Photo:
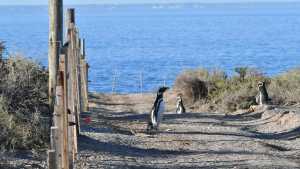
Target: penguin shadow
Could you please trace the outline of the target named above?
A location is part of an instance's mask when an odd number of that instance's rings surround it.
[[[246,112],[248,113],[234,115],[222,114],[223,113],[217,114],[217,113],[195,112],[189,112],[181,114],[171,113],[166,114],[163,116],[170,120],[175,119],[212,119],[222,121],[236,121],[249,120],[249,118],[256,119],[261,118],[262,114],[263,113],[256,113],[256,114],[249,112],[251,113]]]
[[[247,116],[247,117],[240,115],[230,115],[211,113],[200,113],[188,112],[183,114],[169,113],[164,115],[163,119],[163,123],[169,125],[193,124],[198,125],[210,126],[211,125],[215,126],[228,127],[242,127],[246,126],[241,122],[252,120],[259,118],[261,117],[259,116],[255,116],[251,117]]]
[[[170,113],[164,114],[163,118],[165,122],[166,121],[179,120],[188,119],[186,120],[191,119],[208,119],[223,120],[227,118],[225,116],[220,114],[220,115],[215,114],[203,113],[196,113],[188,112],[186,113],[180,114],[174,113]]]
[[[172,113],[168,113],[163,115],[163,121],[162,123],[166,122],[170,122],[175,120],[190,119],[191,119],[212,118],[217,120],[221,120],[225,119],[224,116],[220,115],[206,115],[199,113],[188,113],[180,114]],[[121,115],[119,116],[109,117],[108,119],[112,120],[127,121],[143,121],[147,122],[149,117],[149,112],[138,113],[134,112],[113,112],[114,115]]]

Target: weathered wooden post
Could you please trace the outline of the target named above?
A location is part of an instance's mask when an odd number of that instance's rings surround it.
[[[140,75],[140,94],[143,94],[143,72],[141,72]]]
[[[62,47],[63,38],[62,17],[63,9],[62,0],[49,0],[50,29],[49,34],[49,102],[51,110],[53,113],[53,127],[51,127],[51,147],[48,152],[48,169],[72,169],[77,155],[77,138],[80,127],[80,123],[79,116],[82,111],[82,93],[85,92],[84,97],[87,97],[87,72],[86,72],[88,65],[85,60],[84,42],[80,42],[78,31],[75,25],[75,9],[68,9],[67,18],[67,25],[68,29],[67,34],[67,41]],[[81,89],[86,88],[86,91]]]
[[[77,120],[76,111],[77,113],[76,104],[76,96],[77,98],[76,91],[76,85],[75,83],[76,75],[74,70],[76,67],[75,63],[74,65],[75,53],[74,35],[75,23],[75,10],[73,9],[68,9],[67,12],[67,18],[66,22],[67,28],[67,37],[68,43],[67,41],[68,63],[67,70],[69,75],[68,78],[69,83],[68,84],[68,88],[69,96],[68,94],[69,101],[68,105],[69,129],[69,150],[70,158],[69,160],[74,162],[76,158],[78,150],[77,149]]]
[[[61,89],[62,86],[57,86],[57,82],[59,65],[59,61],[60,49],[62,45],[63,39],[63,0],[49,0],[49,42],[48,57],[49,79],[49,105],[51,113],[53,113],[53,121],[54,127],[51,127],[51,148],[48,152],[48,169],[59,169],[63,167],[62,162],[62,148],[60,143],[61,139],[60,132],[61,134],[60,128],[62,124],[61,113],[61,106],[60,97],[61,91],[57,92],[56,88]],[[55,105],[56,102],[56,107]]]
[[[71,110],[75,117],[76,126],[77,134],[78,135],[80,131],[80,119],[79,117],[81,109],[80,98],[80,80],[80,73],[79,56],[80,48],[78,45],[79,41],[78,40],[78,34],[75,25],[75,10],[73,9],[68,9],[68,17],[67,15],[68,21],[67,20],[68,30],[68,37],[69,47],[68,51],[69,55],[69,73],[71,77],[71,92],[72,98],[71,96],[72,101]]]
[[[60,64],[60,68],[57,75],[56,97],[54,109],[54,126],[57,127],[57,131],[53,131],[51,130],[52,133],[56,132],[58,134],[53,134],[55,138],[55,139],[50,140],[52,141],[51,145],[55,148],[56,154],[56,158],[57,168],[60,169],[69,169],[68,150],[68,143],[67,130],[66,130],[68,123],[66,123],[66,118],[65,105],[66,107],[65,100],[66,94],[64,89],[65,85],[64,77],[65,77],[62,64]]]
[[[77,77],[76,81],[77,85],[77,98],[78,98],[77,102],[78,118],[79,119],[81,112],[83,112],[82,92],[82,86],[81,79],[82,81],[81,61],[81,45],[80,43],[81,41],[79,37],[78,29],[76,27],[75,31],[76,30],[75,38],[76,42],[76,57],[75,55],[76,61],[76,71]]]
[[[48,165],[48,169],[57,169],[61,168],[61,164],[59,162],[61,161],[60,156],[60,148],[58,138],[59,140],[58,133],[58,127],[51,127],[51,129],[50,134],[51,132],[50,139],[50,150],[48,150],[48,157],[47,161]]]
[[[83,108],[82,108],[84,112],[87,112],[89,110],[88,105],[88,66],[87,62],[83,59],[81,59],[81,83],[82,99],[81,97],[82,102]]]
[[[115,69],[113,76],[112,89],[112,94],[115,94],[116,90],[117,76],[117,72]]]
[[[56,84],[57,82],[57,74],[59,58],[59,54],[63,41],[63,0],[49,0],[49,42],[48,61],[49,67],[48,65],[49,71],[49,104],[51,112],[53,112],[54,108]]]
[[[82,59],[85,59],[86,57],[85,43],[85,39],[82,39],[81,42],[81,49]]]
[[[48,157],[47,161],[48,169],[59,169],[55,166],[57,166],[56,161],[56,154],[55,150],[48,150],[47,153]]]
[[[85,59],[86,58],[85,49],[85,39],[81,39],[80,44],[81,49],[80,50],[80,56],[81,54],[80,61],[80,65],[81,87],[81,97],[82,111],[87,112],[88,110],[88,65]]]
[[[67,24],[66,24],[68,29],[69,29],[75,25],[75,9],[74,8],[70,8],[68,9],[67,10]]]
[[[69,138],[68,131],[69,127],[68,112],[68,93],[67,89],[68,85],[67,76],[67,57],[65,54],[61,54],[60,57],[60,63],[59,68],[62,77],[63,85],[63,113],[62,115],[63,119],[62,123],[63,135],[63,149],[65,157],[64,157],[63,161],[65,168],[73,168],[73,161],[67,161],[70,159],[69,154]]]

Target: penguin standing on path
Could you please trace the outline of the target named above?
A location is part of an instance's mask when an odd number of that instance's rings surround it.
[[[182,96],[180,93],[177,97],[176,112],[177,114],[181,114],[186,113],[186,111],[183,103]]]
[[[150,113],[150,117],[147,128],[147,131],[150,132],[153,130],[158,130],[159,125],[162,118],[162,114],[164,111],[164,104],[163,95],[165,91],[169,89],[168,87],[160,87],[158,90],[156,98],[154,104]]]

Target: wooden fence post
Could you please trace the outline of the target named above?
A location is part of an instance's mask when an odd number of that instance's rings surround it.
[[[77,150],[77,133],[76,126],[75,109],[74,102],[75,102],[74,98],[73,78],[74,78],[73,73],[73,49],[72,51],[70,40],[67,46],[67,56],[66,60],[67,64],[67,70],[66,70],[68,75],[67,78],[68,84],[67,82],[68,101],[67,109],[68,115],[68,125],[69,125],[68,129],[69,133],[68,132],[69,138],[69,152],[70,158],[69,160],[74,162],[76,158]],[[70,39],[71,33],[69,29],[68,34],[68,39]]]
[[[74,8],[70,8],[68,9],[67,10],[67,26],[69,29],[73,26],[71,25],[75,25],[75,9]]]
[[[86,112],[89,110],[88,105],[88,67],[89,67],[85,59],[86,59],[85,44],[85,39],[81,39],[80,47],[81,47],[80,51],[81,55],[80,63],[81,77],[81,92],[82,96],[81,99],[82,105],[82,109],[85,113]]]
[[[88,105],[88,65],[84,59],[81,59],[81,91],[82,95],[81,99],[82,103],[83,111],[86,112],[89,110]]]
[[[112,88],[112,94],[115,94],[116,90],[117,80],[117,72],[115,69],[112,79],[113,77]]]
[[[51,127],[50,142],[50,150],[48,152],[48,161],[47,159],[48,164],[48,168],[51,169],[57,169],[61,168],[61,163],[60,165],[61,158],[60,154],[61,151],[59,143],[58,131],[58,127]]]
[[[75,28],[76,32],[75,36],[76,44],[76,56],[75,54],[76,60],[76,71],[77,77],[76,81],[77,85],[77,99],[78,97],[77,103],[78,115],[78,119],[80,119],[80,115],[82,111],[83,112],[82,92],[82,86],[81,79],[82,81],[81,63],[81,43],[80,45],[81,39],[80,41],[78,30],[76,29]]]
[[[79,55],[80,49],[78,37],[78,33],[75,26],[75,10],[73,9],[68,9],[68,30],[69,50],[69,65],[71,80],[72,86],[71,84],[72,90],[71,88],[72,96],[72,113],[73,113],[75,117],[77,134],[78,136],[80,132],[80,113],[82,109],[81,110],[80,97],[81,97],[80,92],[80,74]]]
[[[51,38],[52,33],[50,30],[49,54],[49,73],[49,80],[50,78],[49,87],[50,103],[53,104],[53,127],[51,127],[51,146],[48,152],[48,160],[47,160],[49,169],[71,169],[75,167],[74,164],[78,150],[77,149],[77,139],[80,129],[80,114],[83,110],[83,108],[88,106],[88,89],[87,85],[88,73],[88,65],[85,60],[85,56],[84,41],[80,42],[78,31],[75,26],[75,9],[68,9],[67,17],[68,19],[67,43],[61,46],[62,39],[62,35],[58,37],[60,38],[59,45],[53,46],[53,49],[50,49],[50,46],[54,44],[53,38]],[[58,11],[53,9],[53,7],[62,7],[62,0],[50,0],[50,10],[55,17],[58,17]],[[58,38],[56,34],[63,32],[55,26],[56,33],[54,37]],[[60,21],[61,17],[52,20],[59,23]],[[55,52],[55,61],[53,58]],[[54,95],[50,94],[54,91]],[[50,58],[52,59],[50,63]],[[55,78],[53,77],[55,73]]]
[[[86,57],[85,43],[85,39],[82,39],[81,42],[81,51],[82,59],[85,59]]]
[[[66,86],[65,77],[66,77],[65,72],[65,67],[64,62],[65,56],[61,55],[58,73],[57,74],[57,78],[56,93],[54,111],[54,127],[51,128],[51,135],[52,133],[51,140],[51,148],[55,150],[55,160],[57,169],[69,169],[68,146],[68,122],[66,108],[66,97],[67,95],[65,87]]]
[[[49,46],[48,59],[49,67],[48,65],[49,71],[49,104],[51,113],[52,113],[54,109],[55,99],[55,94],[57,79],[57,74],[59,58],[60,47],[62,46],[63,38],[63,0],[49,0]]]
[[[143,72],[141,72],[140,75],[140,94],[143,94]]]
[[[62,83],[63,90],[62,91],[62,102],[63,106],[62,117],[62,126],[63,144],[63,165],[65,169],[67,169],[71,167],[69,166],[73,167],[73,161],[68,161],[70,160],[69,155],[69,146],[68,129],[69,125],[68,116],[68,93],[67,88],[68,84],[67,77],[67,58],[65,54],[61,54],[60,57],[59,71],[60,73],[60,80]]]
[[[68,89],[69,95],[68,94],[69,100],[68,106],[69,118],[69,131],[70,131],[69,135],[70,139],[72,142],[70,146],[70,153],[72,153],[72,156],[74,160],[77,153],[77,128],[76,111],[75,100],[76,95],[74,94],[76,90],[75,91],[74,81],[73,79],[75,78],[74,69],[74,45],[72,40],[73,38],[73,30],[72,32],[73,25],[69,24],[68,25],[72,26],[68,28],[68,75],[69,73],[68,81],[69,81],[68,85]],[[71,12],[68,12],[68,16],[70,13]]]
[[[47,161],[48,167],[48,169],[59,169],[55,166],[57,166],[56,161],[56,154],[55,150],[48,150],[47,153],[48,157]]]

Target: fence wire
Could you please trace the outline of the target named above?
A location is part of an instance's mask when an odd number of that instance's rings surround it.
[[[98,80],[92,81],[94,80],[90,81],[90,90],[93,91],[109,93],[118,93],[122,94],[131,93],[143,93],[154,92],[161,86],[167,86],[172,87],[173,84],[175,79],[176,75],[159,74],[161,75],[155,77],[151,77],[151,75],[146,75],[148,74],[144,71],[138,71],[135,73],[122,73],[116,69],[109,73],[110,72],[100,75],[98,75],[94,78]]]

